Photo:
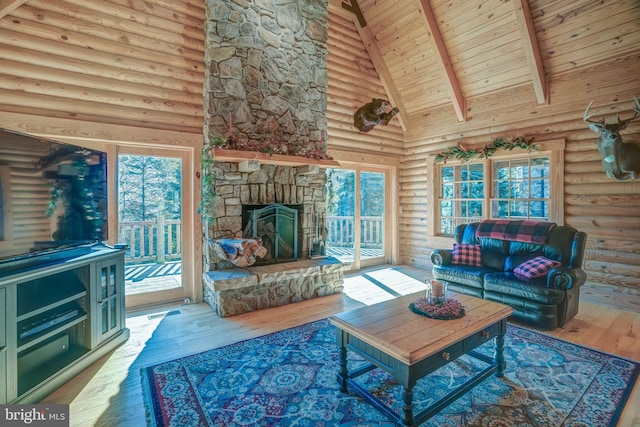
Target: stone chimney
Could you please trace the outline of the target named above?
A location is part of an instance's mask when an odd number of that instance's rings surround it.
[[[205,52],[206,68],[204,130],[205,137],[209,140],[215,135],[220,135],[225,139],[232,136],[235,143],[250,151],[252,146],[264,147],[266,141],[274,152],[282,152],[281,146],[295,146],[297,151],[326,151],[327,125],[326,107],[327,89],[327,26],[328,0],[207,0],[207,11]],[[214,185],[217,197],[212,209],[215,213],[214,224],[208,226],[208,235],[213,238],[243,237],[242,206],[275,204],[294,205],[299,209],[300,257],[310,256],[311,220],[315,214],[326,210],[326,175],[323,169],[300,167],[293,159],[291,164],[260,164],[259,169],[245,170],[237,168],[239,163],[227,160],[217,163]],[[210,255],[205,261],[209,270],[213,269]]]
[[[227,139],[230,128],[235,141],[251,142],[294,143],[306,149],[326,150],[327,120],[326,113],[327,77],[327,26],[328,0],[257,0],[241,1],[207,0],[207,9],[205,53],[207,79],[204,96],[206,109],[204,118],[205,138],[217,133]]]

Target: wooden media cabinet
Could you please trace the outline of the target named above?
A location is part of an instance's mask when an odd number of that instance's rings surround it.
[[[124,284],[124,250],[102,247],[87,247],[79,255],[0,272],[0,403],[36,403],[83,370],[128,339],[130,331],[125,327]]]

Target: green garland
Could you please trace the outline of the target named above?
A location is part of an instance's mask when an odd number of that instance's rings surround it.
[[[216,176],[214,167],[216,162],[213,156],[213,149],[222,145],[224,141],[221,135],[214,133],[204,145],[202,150],[201,171],[201,202],[198,211],[202,217],[203,223],[209,222],[214,219],[213,204],[214,199],[218,196],[215,190],[215,180]]]
[[[486,145],[480,149],[464,149],[457,146],[448,147],[445,151],[435,155],[435,163],[446,162],[451,159],[461,160],[465,162],[469,161],[475,158],[490,158],[498,149],[509,150],[516,148],[521,148],[530,151],[538,151],[538,147],[532,143],[533,138],[527,139],[523,136],[516,138],[508,139],[504,137],[500,137],[493,140],[491,144]]]

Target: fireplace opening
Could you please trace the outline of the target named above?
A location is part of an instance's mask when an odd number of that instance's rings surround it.
[[[256,260],[255,265],[262,265],[296,261],[300,254],[300,244],[302,240],[300,235],[299,218],[302,209],[302,205],[290,205],[272,204],[270,205],[242,205],[242,226],[244,238],[259,238],[267,251],[265,256]]]

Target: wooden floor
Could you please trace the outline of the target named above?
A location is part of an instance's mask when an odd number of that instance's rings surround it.
[[[140,368],[290,327],[325,318],[333,314],[425,289],[424,280],[429,278],[430,272],[409,267],[387,267],[351,273],[346,279],[344,293],[227,318],[218,318],[206,304],[193,304],[158,307],[128,314],[127,323],[132,335],[127,343],[99,361],[46,398],[43,402],[70,404],[70,426],[129,427],[146,426],[145,412],[141,390]],[[627,309],[628,301],[623,309],[581,300],[580,313],[563,328],[550,332],[556,337],[627,358],[640,361],[640,312]],[[624,411],[620,426],[640,427],[640,386],[636,385],[634,392]],[[592,301],[597,298],[597,291],[584,292]],[[636,300],[630,307],[638,307]],[[604,296],[601,301],[612,301]]]

